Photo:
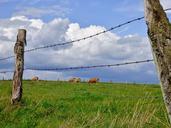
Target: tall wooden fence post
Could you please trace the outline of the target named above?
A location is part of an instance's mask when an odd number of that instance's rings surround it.
[[[154,58],[160,80],[162,93],[163,93],[163,97],[168,113],[170,121],[171,123],[171,26],[167,17],[167,16],[162,7],[160,4],[159,0],[144,0],[145,4],[145,17],[148,29],[148,34],[152,48]]]
[[[26,30],[22,29],[19,29],[18,31],[17,40],[14,48],[15,58],[16,60],[15,65],[15,69],[13,77],[12,95],[11,102],[12,104],[16,103],[20,101],[22,97],[22,81],[24,66],[24,47],[26,44]]]

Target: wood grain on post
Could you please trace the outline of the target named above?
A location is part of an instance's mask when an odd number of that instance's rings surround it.
[[[26,44],[26,30],[24,29],[19,29],[18,32],[17,39],[16,43],[14,47],[15,59],[16,59],[15,64],[15,69],[13,77],[12,95],[11,102],[12,104],[16,103],[20,101],[22,97],[22,81],[24,66],[24,47]]]
[[[171,26],[167,17],[167,16],[162,7],[160,4],[159,0],[144,0],[145,4],[145,17],[148,29],[148,34],[152,48],[154,58],[158,73],[160,80],[161,85],[161,89],[163,94],[164,101],[166,106],[170,121],[171,123]]]

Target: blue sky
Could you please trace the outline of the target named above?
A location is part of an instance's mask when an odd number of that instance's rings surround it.
[[[0,47],[2,58],[13,53],[12,48],[16,38],[16,32],[18,28],[24,28],[28,30],[28,45],[26,49],[29,48],[71,40],[86,36],[117,25],[124,22],[144,15],[143,6],[143,0],[107,0],[53,0],[0,0],[0,33],[3,37],[0,37]],[[142,20],[120,28],[102,36],[82,43],[82,45],[75,45],[61,49],[57,48],[51,50],[41,51],[27,55],[26,64],[31,67],[35,66],[34,63],[38,66],[45,67],[55,67],[80,66],[88,65],[120,63],[120,62],[136,60],[150,59],[152,58],[150,46],[146,34],[147,29],[144,20]],[[66,72],[46,72],[42,73],[34,71],[26,72],[24,76],[25,78],[29,78],[35,75],[39,76],[43,79],[59,79],[57,78],[66,79],[76,76],[85,79],[92,77],[100,77],[102,81],[107,81],[112,80],[118,82],[125,82],[158,83],[158,81],[154,64],[141,64],[138,66],[134,65],[125,67],[111,68]],[[1,70],[13,69],[14,60],[8,60],[10,61],[0,63]],[[171,2],[168,0],[161,0],[162,4],[165,8],[171,7]],[[5,76],[10,79],[13,74],[9,74]],[[44,55],[44,59],[41,59],[40,55]],[[47,58],[49,61],[45,63],[44,62]],[[170,18],[170,13],[167,14]],[[57,61],[56,58],[60,57]],[[53,32],[50,35],[49,32]]]
[[[54,12],[50,14],[41,14],[41,19],[47,22],[55,18],[56,18],[56,16],[70,19],[70,21],[79,23],[81,27],[85,27],[93,24],[107,27],[107,28],[118,24],[124,22],[133,18],[136,18],[144,15],[143,8],[143,1],[141,0],[140,1],[134,0],[125,0],[121,1],[115,0],[108,0],[106,3],[106,0],[75,0],[30,0],[28,3],[28,0],[3,0],[8,2],[1,2],[0,4],[1,6],[0,11],[1,13],[0,18],[8,18],[14,16],[17,12],[24,11],[28,8],[32,8],[41,9],[45,11],[47,10],[47,11],[55,5],[60,7],[61,8],[56,8],[55,12]],[[134,29],[129,29],[128,33],[134,33],[138,31],[139,32],[143,34],[144,33],[143,29],[142,29],[138,27],[142,26],[145,22],[140,22],[142,25],[138,23],[133,24]],[[28,17],[33,18],[40,18],[40,17],[36,16],[33,14],[29,14]],[[139,28],[139,29],[138,30],[134,28]],[[61,9],[62,11],[64,13],[61,13]],[[55,14],[60,13],[57,15]]]

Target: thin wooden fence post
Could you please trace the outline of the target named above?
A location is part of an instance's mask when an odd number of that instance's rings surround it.
[[[24,66],[24,47],[26,44],[26,30],[24,29],[19,29],[18,32],[17,39],[16,43],[14,47],[15,59],[15,69],[13,77],[12,93],[11,103],[14,104],[20,101],[22,97],[22,81]]]
[[[154,58],[160,80],[163,97],[166,107],[168,114],[168,116],[171,123],[171,26],[167,17],[167,16],[162,7],[159,0],[144,0],[145,4],[145,17],[148,29],[148,34],[150,41]]]

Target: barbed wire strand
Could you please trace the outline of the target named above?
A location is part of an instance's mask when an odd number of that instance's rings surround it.
[[[25,70],[30,70],[45,71],[63,71],[72,70],[85,69],[98,68],[109,67],[113,67],[126,65],[137,64],[151,62],[154,60],[152,59],[148,60],[134,61],[126,62],[114,64],[108,64],[100,65],[86,66],[71,67],[61,68],[25,68]]]
[[[10,56],[2,58],[0,60],[1,61],[7,60],[15,57],[14,55],[12,56]]]
[[[153,59],[149,59],[147,60],[133,61],[126,62],[113,64],[96,65],[90,66],[84,66],[72,67],[58,68],[26,68],[23,70],[29,70],[44,71],[65,71],[70,70],[85,69],[98,68],[109,67],[113,67],[125,65],[137,64],[151,62],[153,61]],[[6,71],[0,71],[0,73],[10,73],[15,71],[13,70],[10,70]]]
[[[65,45],[72,44],[76,42],[78,42],[92,38],[102,34],[104,34],[115,29],[119,28],[123,26],[142,19],[145,17],[140,17],[135,19],[134,19],[118,25],[114,27],[112,27],[108,29],[97,33],[89,36],[78,39],[75,40],[62,43],[55,44],[43,46],[42,47],[38,47],[31,49],[25,51],[25,52],[29,52],[37,50],[42,49],[53,47]]]
[[[15,71],[13,70],[9,71],[0,71],[0,74],[11,73],[13,73]]]

